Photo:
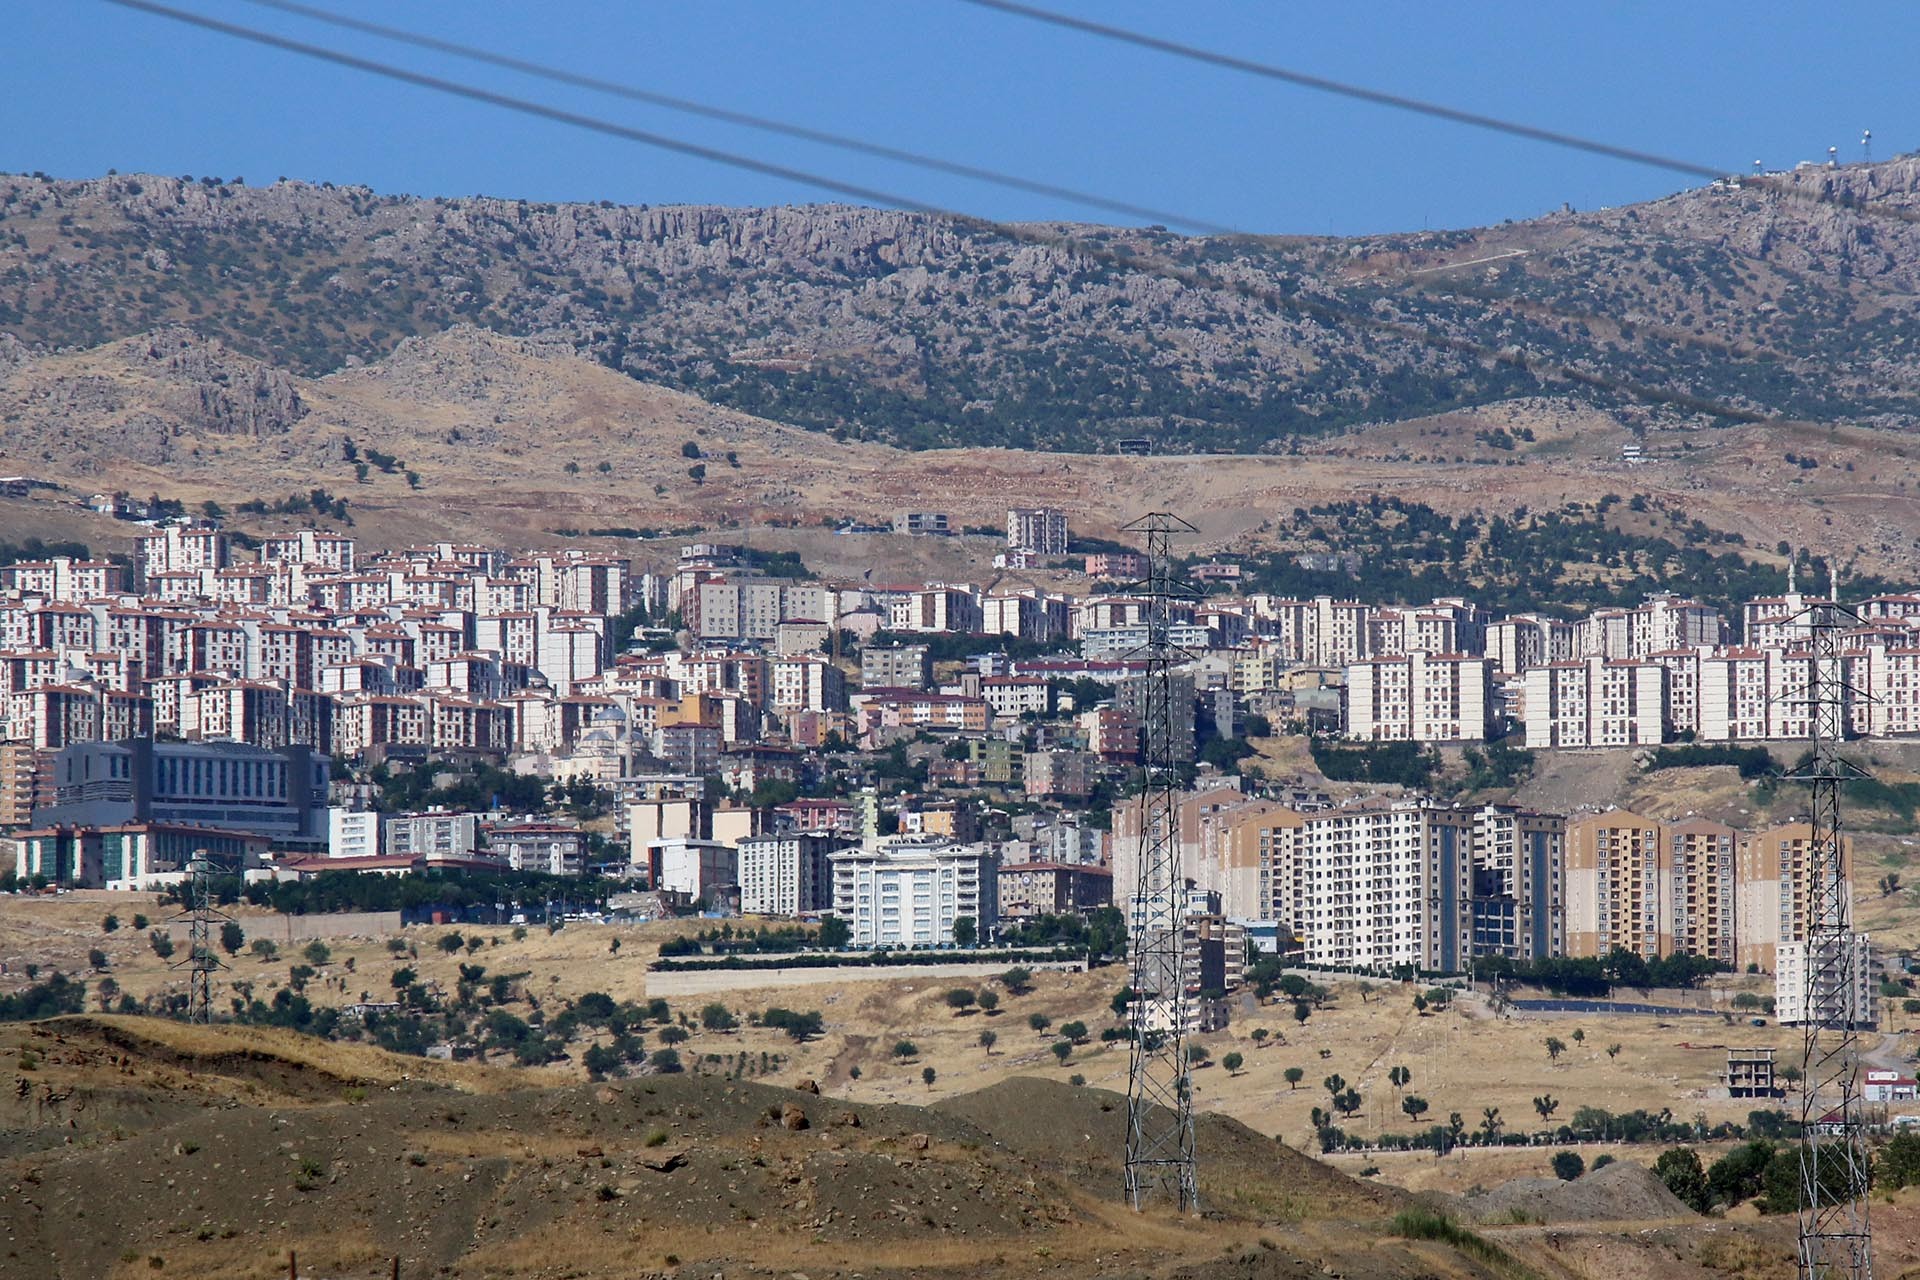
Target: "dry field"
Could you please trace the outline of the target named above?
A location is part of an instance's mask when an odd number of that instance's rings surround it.
[[[0,466],[63,482],[79,495],[111,487],[226,505],[323,486],[351,501],[358,534],[371,548],[441,537],[488,540],[512,547],[553,545],[558,528],[684,529],[805,553],[821,572],[928,576],[987,573],[993,539],[836,538],[820,527],[847,516],[886,522],[905,509],[949,510],[958,526],[1000,527],[1008,505],[1043,504],[1065,508],[1076,531],[1109,537],[1145,509],[1179,510],[1201,527],[1200,547],[1226,551],[1273,544],[1273,517],[1313,503],[1375,492],[1427,503],[1450,514],[1538,509],[1608,493],[1644,492],[1765,549],[1782,539],[1892,573],[1920,568],[1910,530],[1920,523],[1920,472],[1904,438],[1873,430],[1746,426],[1706,431],[1691,423],[1642,421],[1650,461],[1630,468],[1619,461],[1621,445],[1636,438],[1627,420],[1548,397],[1525,397],[1477,409],[1303,442],[1297,455],[1168,455],[1146,459],[981,449],[916,452],[842,441],[717,408],[685,394],[635,381],[552,346],[462,327],[405,343],[383,362],[294,383],[308,412],[287,434],[247,437],[210,431],[195,420],[195,398],[119,344],[36,359],[0,383],[0,397],[33,406],[78,385],[102,397],[92,447],[16,454],[0,442]],[[84,536],[110,549],[128,529],[39,497],[0,502],[0,536]],[[420,489],[377,469],[359,483],[341,451],[345,439],[397,456],[420,476]],[[158,422],[166,427],[165,461],[141,462],[113,442]],[[1537,439],[1511,452],[1490,448],[1475,435],[1527,426]],[[651,543],[605,541],[651,561],[671,557],[676,535]],[[1826,465],[1811,473],[1785,461],[1784,454],[1813,447]],[[256,532],[299,523],[299,518],[246,519]],[[689,476],[688,444],[701,449],[704,480]]]
[[[888,982],[850,980],[717,996],[737,1015],[777,1005],[823,1012],[826,1034],[802,1046],[765,1029],[694,1033],[681,1049],[689,1074],[585,1084],[577,1060],[543,1069],[427,1061],[272,1031],[93,1016],[0,1029],[0,1051],[29,1089],[0,1100],[7,1158],[42,1182],[18,1217],[0,1277],[135,1276],[160,1255],[168,1272],[238,1279],[269,1274],[292,1246],[315,1275],[375,1275],[389,1255],[470,1277],[689,1275],[1000,1275],[1289,1278],[1515,1275],[1434,1244],[1395,1240],[1384,1224],[1408,1192],[1454,1195],[1546,1172],[1556,1147],[1301,1159],[1266,1136],[1303,1146],[1323,1075],[1338,1072],[1366,1098],[1352,1131],[1406,1130],[1387,1071],[1406,1065],[1431,1121],[1496,1105],[1510,1128],[1538,1123],[1530,1099],[1551,1093],[1559,1123],[1581,1104],[1741,1120],[1751,1104],[1711,1096],[1728,1039],[1793,1048],[1795,1033],[1727,1026],[1718,1018],[1494,1017],[1479,1003],[1420,1017],[1406,988],[1342,983],[1303,1026],[1282,1006],[1240,1012],[1229,1032],[1204,1038],[1214,1061],[1195,1073],[1206,1201],[1225,1216],[1203,1224],[1125,1214],[1114,1202],[1124,1050],[1097,1042],[1119,974],[1111,971],[1036,974],[1026,994],[1001,991],[999,1012],[955,1014],[938,975]],[[308,994],[322,1004],[384,993],[398,963],[450,988],[458,962],[514,974],[546,1012],[591,989],[634,1000],[647,995],[646,964],[682,924],[628,928],[573,925],[554,934],[464,929],[481,947],[449,957],[437,945],[446,928],[405,929],[398,955],[385,938],[337,939]],[[1721,1223],[1683,1217],[1657,1222],[1487,1226],[1483,1231],[1545,1277],[1775,1275],[1791,1255],[1778,1221]],[[103,913],[164,915],[132,895],[81,894],[0,901],[0,955],[17,985],[27,962],[76,972],[97,945],[122,989],[139,994],[178,984],[140,933],[99,931]],[[1887,1275],[1920,1261],[1908,1195],[1883,1216]],[[266,963],[242,951],[228,976],[269,999],[297,956]],[[115,1205],[83,1243],[49,1224],[100,1202]],[[1050,1050],[1060,1024],[1079,1019],[1096,1037],[1059,1064]],[[730,1061],[764,1052],[787,1057],[763,1080],[731,1078]],[[790,1134],[764,1117],[797,1098],[814,1131]],[[1650,1162],[1653,1149],[1586,1145],[1582,1153]],[[820,1097],[768,1087],[817,1080]],[[1570,1046],[1556,1064],[1543,1047],[1550,1033]],[[1235,1050],[1247,1060],[1237,1075],[1219,1063]],[[109,1197],[131,1175],[143,1193]],[[1289,1065],[1307,1073],[1298,1090],[1283,1079]]]
[[[1423,1127],[1458,1111],[1471,1129],[1495,1106],[1507,1131],[1541,1127],[1532,1099],[1547,1095],[1559,1101],[1552,1123],[1564,1123],[1579,1106],[1672,1111],[1678,1118],[1743,1121],[1754,1103],[1717,1096],[1725,1045],[1773,1045],[1786,1061],[1798,1055],[1798,1031],[1707,1016],[1671,1019],[1522,1013],[1496,1017],[1478,997],[1424,1016],[1413,1008],[1411,987],[1337,981],[1328,1005],[1298,1024],[1289,1005],[1239,1004],[1229,1030],[1202,1038],[1213,1060],[1194,1075],[1196,1104],[1294,1144],[1311,1143],[1311,1108],[1327,1104],[1323,1080],[1336,1073],[1363,1095],[1363,1108],[1344,1126],[1354,1133],[1407,1132],[1414,1127],[1399,1106],[1401,1091],[1428,1101]],[[738,1056],[783,1055],[782,1079],[815,1078],[833,1095],[865,1102],[922,1103],[1025,1075],[1124,1090],[1127,1058],[1122,1044],[1101,1045],[1099,1031],[1116,1023],[1107,1004],[1125,977],[1112,968],[1082,974],[1041,972],[1024,995],[980,977],[862,981],[856,969],[809,985],[754,989],[752,974],[734,974],[731,990],[673,1000],[675,1011],[695,1015],[711,1000],[742,1018],[775,1006],[822,1012],[826,1034],[801,1045],[779,1032],[747,1026],[732,1032],[695,1031],[682,1056],[719,1057],[704,1069],[726,1071]],[[536,1005],[549,1011],[591,990],[625,1001],[648,997],[646,969],[663,940],[701,926],[680,922],[631,928],[574,924],[551,935],[537,928],[518,941],[508,929],[464,928],[480,949],[448,954],[437,945],[450,929],[414,927],[397,936],[405,950],[392,952],[389,938],[335,939],[306,994],[319,1005],[391,997],[390,974],[404,964],[429,985],[452,991],[462,963],[513,976]],[[0,954],[12,984],[24,984],[26,962],[82,974],[92,947],[107,952],[113,982],[135,997],[180,988],[181,978],[128,923],[137,909],[158,923],[167,913],[127,895],[79,892],[57,898],[0,900]],[[302,957],[287,952],[266,963],[243,948],[220,978],[217,1002],[241,982],[268,1001]],[[954,1013],[946,992],[958,986],[999,992],[998,1011]],[[1061,1064],[1052,1052],[1061,1024],[1085,1022],[1090,1036]],[[1763,979],[1739,978],[1727,988],[1770,993]],[[117,933],[101,933],[100,919],[111,908],[124,924]],[[1388,1082],[1395,1065],[1413,1073],[1404,1092]],[[1568,1045],[1556,1062],[1545,1051],[1549,1035]],[[1237,1074],[1219,1064],[1232,1051],[1245,1059]],[[1290,1066],[1305,1073],[1296,1089],[1283,1076]],[[1049,1020],[1044,1032],[1028,1025],[1034,1014]],[[913,1054],[895,1055],[899,1041],[911,1042]]]

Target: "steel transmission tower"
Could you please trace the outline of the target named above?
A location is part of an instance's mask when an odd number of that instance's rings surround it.
[[[172,919],[187,921],[189,938],[186,956],[170,967],[188,970],[188,1022],[212,1022],[211,981],[213,973],[226,967],[214,948],[213,929],[216,922],[225,922],[229,918],[213,907],[211,880],[217,868],[205,850],[197,850],[187,864],[184,885],[185,909]]]
[[[1136,1210],[1159,1198],[1188,1213],[1198,1209],[1187,1033],[1188,1004],[1184,969],[1185,883],[1181,874],[1177,817],[1180,758],[1173,736],[1185,717],[1175,714],[1173,667],[1182,658],[1170,639],[1173,598],[1192,593],[1172,579],[1171,539],[1194,528],[1170,513],[1155,512],[1126,527],[1143,536],[1147,561],[1145,592],[1147,607],[1142,738],[1144,771],[1135,869],[1137,878],[1128,925],[1132,938],[1129,1106],[1125,1168],[1127,1197]]]
[[[1845,619],[1858,620],[1838,605],[1836,588],[1833,601],[1813,603],[1805,612],[1813,655],[1807,695],[1810,759],[1795,775],[1811,785],[1811,828],[1806,869],[1804,1048],[1801,1106],[1799,1273],[1803,1280],[1870,1280],[1872,1273],[1868,1197],[1869,1158],[1859,1088],[1860,1048],[1858,1032],[1872,1012],[1861,1007],[1865,947],[1852,931],[1849,874],[1842,830],[1840,802],[1845,781],[1863,774],[1838,754],[1847,729],[1847,689],[1841,668],[1840,633]]]

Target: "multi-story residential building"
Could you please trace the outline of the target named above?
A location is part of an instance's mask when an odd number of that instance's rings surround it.
[[[1084,799],[1092,793],[1099,758],[1088,752],[1067,750],[1029,752],[1025,754],[1023,766],[1024,789],[1029,798],[1059,797]]]
[[[1112,904],[1112,872],[1107,868],[1090,864],[1035,861],[1000,865],[997,875],[1000,916],[1005,919],[1022,919],[1040,915],[1082,914]]]
[[[938,837],[880,839],[829,854],[833,877],[833,913],[850,925],[852,944],[857,947],[928,947],[954,944],[955,924],[963,918],[972,922],[976,938],[991,938],[998,919],[997,860],[989,847],[979,844],[960,844]]]
[[[982,602],[980,631],[989,635],[1012,635],[1021,639],[1043,643],[1059,640],[1067,637],[1071,624],[1071,601],[1067,597],[1032,589],[989,594]]]
[[[1017,719],[1026,716],[1047,716],[1054,710],[1054,686],[1049,680],[1032,676],[1000,676],[981,679],[979,693],[998,718]]]
[[[1144,555],[1132,552],[1104,552],[1088,554],[1085,558],[1084,572],[1090,578],[1101,581],[1130,583],[1145,579],[1148,572],[1147,560]]]
[[[1528,963],[1565,954],[1564,896],[1566,819],[1560,815],[1531,812],[1511,806],[1487,805],[1472,814],[1471,954],[1476,957],[1505,957]]]
[[[1486,655],[1497,671],[1514,676],[1522,675],[1532,667],[1570,659],[1574,654],[1574,624],[1539,614],[1514,615],[1488,625],[1486,635]]]
[[[357,810],[336,806],[328,809],[328,833],[327,856],[334,859],[379,857],[383,851],[381,813],[369,810]]]
[[[903,512],[894,522],[895,531],[913,535],[929,535],[946,536],[953,532],[949,514],[936,512]]]
[[[318,566],[349,574],[355,571],[355,540],[350,536],[314,530],[302,530],[263,539],[260,548],[260,563]]]
[[[993,786],[1008,786],[1025,783],[1025,751],[1022,742],[1003,738],[988,738],[967,740],[967,761],[978,770],[980,783]]]
[[[963,585],[932,584],[912,592],[890,610],[890,624],[895,631],[978,634],[983,630],[983,615],[980,599],[975,588]]]
[[[1737,959],[1736,900],[1736,867],[1738,835],[1729,825],[1698,819],[1669,825],[1666,830],[1666,854],[1672,880],[1670,892],[1672,951],[1707,957],[1732,967]]]
[[[829,910],[833,904],[830,853],[848,846],[845,838],[828,831],[795,832],[758,836],[741,841],[738,846],[738,880],[741,896],[740,908],[744,913],[784,916],[801,916]]]
[[[777,659],[770,664],[771,684],[771,704],[774,710],[784,713],[799,711],[834,712],[845,711],[847,704],[844,676],[839,667],[821,657],[809,656]]]
[[[386,819],[383,826],[386,854],[425,857],[429,865],[439,861],[472,859],[479,847],[479,814],[432,810],[426,813],[401,815]]]
[[[1660,823],[1624,810],[1577,816],[1568,822],[1565,871],[1566,953],[1574,957],[1605,956],[1617,948],[1651,960],[1673,953],[1673,879]]]
[[[51,803],[53,796],[53,753],[36,750],[28,743],[0,743],[0,833],[30,826],[34,810]]]
[[[1023,550],[1046,556],[1065,556],[1068,544],[1068,527],[1065,513],[1057,509],[1043,508],[1010,508],[1007,514],[1006,540],[1009,550]]]
[[[1665,593],[1650,596],[1644,604],[1630,609],[1602,609],[1574,625],[1573,657],[1641,660],[1657,652],[1723,643],[1725,624],[1717,609]]]
[[[228,536],[218,530],[207,528],[168,526],[136,537],[136,559],[142,582],[150,583],[157,574],[221,569],[229,564]]]
[[[483,828],[487,850],[491,857],[503,861],[514,871],[542,873],[557,876],[582,876],[587,871],[587,842],[585,834],[578,828],[562,823],[537,821],[487,823]]]
[[[1877,992],[1880,974],[1868,935],[1854,933],[1838,938],[1828,936],[1818,942],[1790,941],[1779,944],[1775,974],[1775,1014],[1780,1026],[1802,1026],[1812,1022],[1829,1029],[1873,1030],[1879,1026]]]
[[[1551,662],[1526,670],[1522,709],[1527,749],[1605,747],[1656,744],[1666,741],[1666,668],[1658,663],[1592,657],[1582,660]]]
[[[1375,741],[1483,741],[1487,736],[1492,671],[1485,658],[1443,653],[1412,652],[1401,657],[1384,657],[1360,660],[1347,667],[1348,737]]]
[[[897,645],[893,646],[870,646],[862,650],[860,656],[860,678],[862,686],[869,689],[909,689],[924,690],[931,684],[933,673],[929,647],[925,645]]]
[[[1142,742],[1164,742],[1170,761],[1185,762],[1195,759],[1197,750],[1196,693],[1194,678],[1190,674],[1175,672],[1169,678],[1170,689],[1168,705],[1163,709],[1153,707],[1150,700],[1150,684],[1145,676],[1132,676],[1122,679],[1116,686],[1115,709],[1124,717],[1139,726]]]
[[[1807,942],[1811,903],[1812,827],[1806,823],[1790,823],[1747,835],[1736,850],[1736,965],[1777,973],[1781,944]],[[1853,856],[1852,839],[1844,839],[1841,847],[1839,891],[1851,902]]]

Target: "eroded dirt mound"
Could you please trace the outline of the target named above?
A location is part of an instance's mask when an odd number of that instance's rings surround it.
[[[1068,1175],[1095,1194],[1118,1194],[1122,1183],[1127,1101],[1119,1094],[1029,1077],[1015,1077],[987,1088],[936,1103],[930,1110],[962,1117],[1026,1159]],[[1284,1219],[1386,1214],[1406,1204],[1407,1196],[1394,1188],[1358,1181],[1224,1116],[1208,1114],[1197,1117],[1195,1138],[1202,1204],[1209,1208]]]
[[[1647,1168],[1633,1161],[1617,1161],[1570,1182],[1553,1179],[1518,1179],[1464,1199],[1467,1211],[1482,1222],[1531,1221],[1545,1223],[1659,1220],[1697,1216]]]

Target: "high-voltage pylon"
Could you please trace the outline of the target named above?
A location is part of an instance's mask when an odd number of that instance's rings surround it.
[[[212,1021],[211,982],[213,973],[226,967],[214,948],[213,931],[215,923],[230,919],[213,906],[211,879],[218,869],[205,850],[197,850],[187,864],[183,885],[184,909],[172,919],[187,922],[188,942],[186,955],[170,967],[188,971],[188,1021],[206,1023]]]
[[[1176,533],[1196,531],[1179,517],[1157,511],[1126,527],[1143,536],[1147,562],[1145,582],[1147,641],[1143,651],[1142,750],[1144,773],[1140,801],[1135,890],[1131,902],[1131,1031],[1125,1172],[1127,1197],[1135,1209],[1160,1199],[1187,1213],[1198,1209],[1192,1102],[1187,1051],[1188,1002],[1184,969],[1185,883],[1181,874],[1177,815],[1180,759],[1174,736],[1185,720],[1174,704],[1173,667],[1184,657],[1171,643],[1172,601],[1191,592],[1172,578],[1171,540]]]
[[[1842,671],[1840,632],[1856,616],[1833,601],[1814,602],[1804,613],[1812,656],[1806,698],[1810,757],[1795,775],[1810,784],[1810,837],[1807,848],[1804,940],[1803,1071],[1801,1101],[1799,1273],[1802,1280],[1871,1280],[1871,1235],[1868,1210],[1869,1160],[1860,1089],[1860,1029],[1871,1020],[1869,982],[1859,969],[1869,963],[1865,944],[1852,930],[1850,881],[1841,820],[1841,797],[1846,780],[1863,775],[1839,755],[1846,734],[1848,689]]]

